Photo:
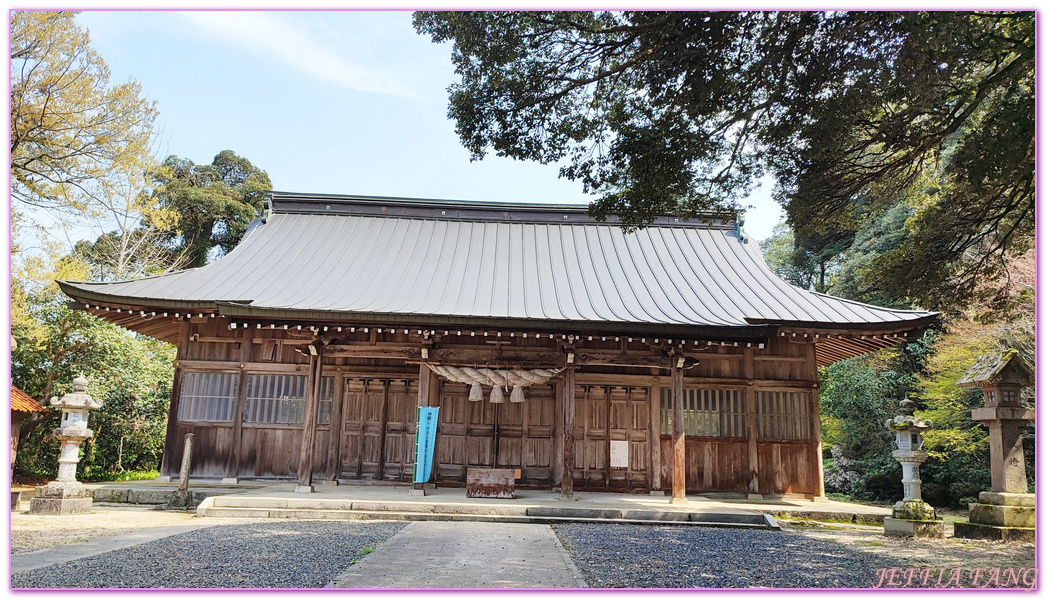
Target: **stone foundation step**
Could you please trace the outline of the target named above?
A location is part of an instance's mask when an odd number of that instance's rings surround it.
[[[299,499],[276,502],[285,506],[265,506],[253,499],[247,503],[255,506],[231,506],[234,502],[217,502],[223,498],[214,498],[206,501],[198,508],[198,515],[206,517],[314,519],[359,520],[452,521],[469,521],[519,523],[546,523],[587,522],[682,525],[716,527],[767,529],[779,530],[780,526],[771,515],[756,513],[680,512],[554,507],[529,507],[507,506],[477,507],[469,505],[424,505],[407,508],[398,503],[381,503],[381,507],[351,506],[356,504],[365,505],[378,503],[344,502],[342,508],[326,507],[287,507],[286,503],[300,504]],[[478,507],[481,511],[469,511]]]

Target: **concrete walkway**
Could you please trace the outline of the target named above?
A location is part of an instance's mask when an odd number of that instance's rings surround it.
[[[418,521],[412,523],[338,577],[331,588],[568,588],[586,587],[585,582],[549,525],[470,522],[446,522]]]

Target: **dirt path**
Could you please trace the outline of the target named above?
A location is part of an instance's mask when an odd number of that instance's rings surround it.
[[[54,516],[28,515],[28,502],[22,502],[18,511],[11,512],[11,554],[22,554],[61,545],[72,544],[149,528],[185,523],[196,516],[194,512],[166,511],[153,510],[151,506],[138,506],[95,504],[91,513],[83,515]]]
[[[811,538],[827,540],[851,546],[864,552],[896,558],[899,565],[904,562],[944,568],[961,567],[967,568],[985,566],[1002,567],[1035,567],[1035,545],[1030,543],[1001,543],[988,540],[977,540],[949,537],[941,539],[916,539],[884,536],[882,528],[862,527],[813,526],[782,523],[786,528]]]

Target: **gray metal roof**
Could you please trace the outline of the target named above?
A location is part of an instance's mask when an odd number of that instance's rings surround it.
[[[827,328],[925,326],[937,313],[881,308],[799,289],[782,281],[765,265],[757,242],[739,237],[733,223],[723,218],[692,224],[666,215],[648,228],[626,234],[616,224],[599,223],[568,207],[531,205],[520,212],[504,204],[432,203],[386,199],[365,200],[299,196],[275,202],[265,221],[255,221],[240,244],[226,256],[204,267],[141,279],[107,283],[62,283],[64,291],[78,300],[121,302],[151,306],[227,306],[235,315],[289,310],[299,314],[387,315],[396,320],[436,318],[498,319],[532,323],[559,322],[671,326],[750,327],[755,324],[800,324]]]

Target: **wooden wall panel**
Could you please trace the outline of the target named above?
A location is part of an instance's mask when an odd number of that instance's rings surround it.
[[[439,393],[437,403],[440,409],[434,460],[434,479],[439,480],[465,481],[465,446],[469,400],[467,399],[468,389],[464,384],[439,381]]]
[[[758,445],[760,493],[778,494],[785,493],[811,494],[815,493],[815,466],[812,462],[810,443],[801,441],[779,442],[760,441]]]
[[[383,479],[392,480],[409,481],[413,474],[414,445],[417,422],[418,380],[394,380],[389,383],[388,405],[386,411],[386,419],[385,448],[383,458]]]
[[[672,460],[673,456],[672,439],[671,435],[664,435],[659,437],[660,459],[660,477],[663,490],[671,490],[672,486],[672,473],[673,467]]]
[[[553,472],[555,423],[556,423],[554,389],[552,385],[542,385],[527,388],[523,405],[524,421],[520,468],[522,469],[523,483],[552,485]]]
[[[232,453],[233,428],[231,423],[221,425],[185,423],[179,423],[175,429],[175,440],[169,445],[172,455],[169,463],[172,476],[177,476],[181,464],[185,433],[194,433],[193,451],[190,474],[195,477],[216,478],[228,477],[228,458]]]
[[[575,457],[574,478],[578,485],[587,487],[596,486],[605,486],[607,482],[607,467],[606,462],[608,450],[607,437],[607,388],[603,386],[579,386],[575,390],[575,419],[574,436],[575,440],[574,453]]]
[[[717,348],[720,352],[711,352],[700,356],[698,364],[685,372],[685,377],[740,378],[744,377],[741,348]]]
[[[286,426],[268,425],[262,426],[244,425],[241,436],[241,445],[240,476],[249,477],[295,477],[298,470],[302,440],[302,425]]]
[[[313,469],[314,479],[324,479],[326,475],[330,441],[330,426],[317,426],[313,447]]]
[[[748,442],[744,439],[727,439],[703,438],[688,436],[686,440],[686,492],[747,492],[749,479]],[[671,485],[672,477],[672,436],[663,435],[660,442],[661,454],[661,475],[664,488],[668,489]]]
[[[495,423],[497,406],[489,402],[489,389],[485,389],[485,394],[483,400],[475,402],[468,402],[465,409],[467,414],[465,448],[465,468],[474,467],[494,467],[495,451]]]

